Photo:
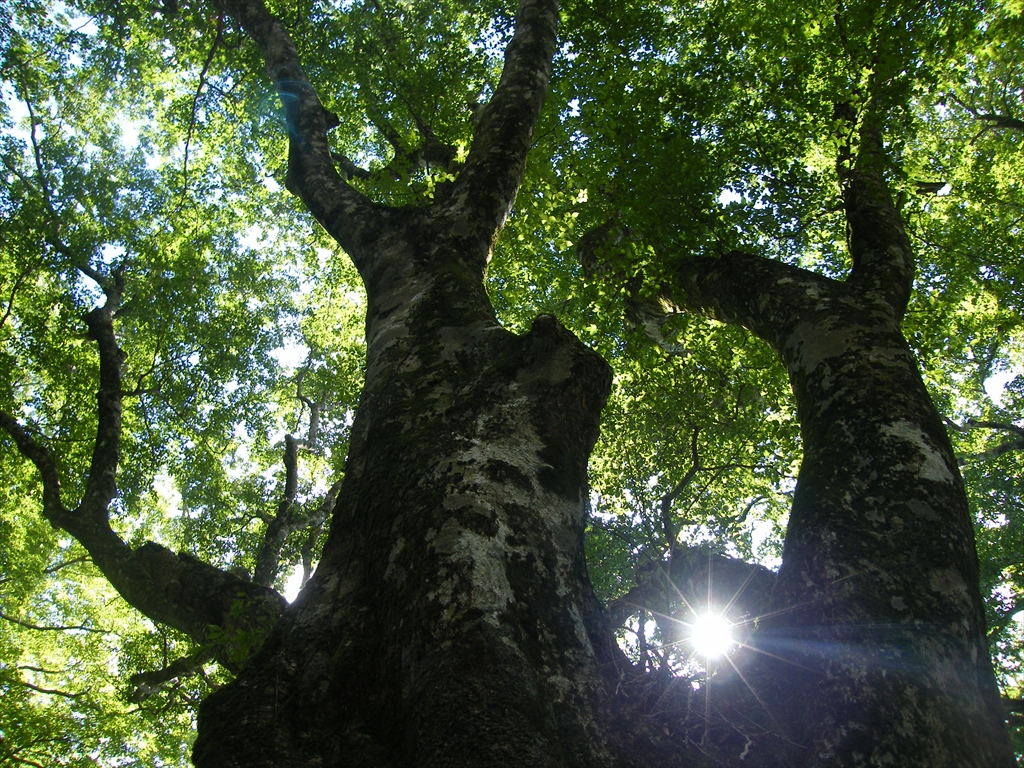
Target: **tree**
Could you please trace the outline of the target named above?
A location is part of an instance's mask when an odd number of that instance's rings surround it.
[[[937,190],[909,174],[931,151],[921,105],[958,55],[989,33],[974,8],[855,5],[845,9],[732,9],[720,4],[565,8],[565,43],[559,47],[555,1],[521,0],[513,20],[501,7],[373,4],[269,10],[261,0],[237,0],[216,8],[91,6],[92,26],[21,7],[5,43],[5,73],[27,114],[28,131],[5,145],[5,392],[0,421],[14,450],[3,458],[38,516],[20,515],[5,535],[20,554],[61,530],[58,564],[21,564],[19,606],[37,606],[41,570],[87,566],[164,632],[163,652],[137,640],[142,665],[130,695],[138,701],[216,660],[222,683],[201,705],[195,765],[1009,765],[1013,759],[988,644],[971,512],[952,446],[902,331],[915,282],[914,235],[955,225],[922,209],[923,226],[907,227],[914,208],[891,189]],[[778,573],[696,545],[694,522],[734,535],[759,504],[777,516],[794,450],[773,350],[788,371],[803,450]],[[702,609],[725,612],[744,633],[724,669],[693,672],[678,643]],[[610,394],[609,415],[626,425],[653,399],[671,411],[617,439],[628,457],[626,473],[596,455],[592,491],[587,469]],[[154,110],[137,85],[169,102],[167,113],[128,151],[114,129],[85,133],[84,124]],[[309,354],[290,382],[274,374],[271,355],[293,317]],[[307,230],[260,177],[280,159],[286,186],[323,230]],[[967,297],[978,278],[935,257],[927,277]],[[24,720],[6,756],[32,764],[30,745],[56,738]],[[959,114],[1011,132],[975,93],[955,92]],[[22,651],[12,653],[15,690],[47,694]],[[269,401],[301,407],[275,447]],[[352,318],[365,311],[365,369],[358,389]],[[306,586],[289,606],[274,588],[297,563]],[[168,520],[166,476],[196,518]],[[619,372],[549,312],[529,318],[538,303],[569,317]],[[253,83],[261,59],[281,105],[277,114]],[[84,341],[50,339],[86,307]],[[321,246],[330,239],[351,259],[366,295],[350,290],[351,270]],[[175,57],[192,66],[191,93],[169,79]],[[609,510],[607,496],[640,510],[629,527]],[[261,224],[270,249],[240,243],[238,234]],[[265,207],[297,232],[268,238]],[[1015,584],[1012,558],[985,583]],[[313,269],[290,266],[288,247],[304,249]],[[615,633],[631,620],[637,642],[624,650]],[[992,361],[1017,337],[1006,327],[992,349]],[[284,482],[259,478],[283,456]],[[704,316],[734,326],[709,339]],[[548,279],[527,271],[537,261],[555,264]],[[684,512],[717,493],[700,520]],[[279,114],[276,136],[252,129]],[[1012,415],[983,422],[1019,431]],[[28,633],[42,623],[4,614]],[[755,71],[768,87],[747,96]],[[778,135],[760,140],[765,114]],[[660,445],[651,469],[643,442]],[[640,335],[621,327],[622,306]]]

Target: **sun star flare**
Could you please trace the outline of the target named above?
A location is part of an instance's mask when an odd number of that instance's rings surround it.
[[[717,657],[725,654],[733,646],[735,642],[732,636],[732,624],[722,616],[713,614],[706,614],[697,618],[692,625],[691,639],[698,654],[707,658]]]

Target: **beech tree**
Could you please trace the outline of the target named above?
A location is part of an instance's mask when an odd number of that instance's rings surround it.
[[[2,408],[4,447],[1,754],[13,764],[185,764],[201,766],[610,765],[1013,765],[1007,722],[1020,714],[1019,402],[1020,150],[1020,8],[971,4],[732,7],[731,3],[603,4],[340,3],[269,6],[261,0],[214,3],[11,5],[4,38]],[[721,659],[695,647],[694,629],[708,613],[725,619],[733,635]]]

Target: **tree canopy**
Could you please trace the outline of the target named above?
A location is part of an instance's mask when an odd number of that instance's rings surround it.
[[[258,648],[284,594],[292,597],[317,565],[344,467],[364,372],[366,293],[350,258],[290,192],[288,154],[303,91],[272,84],[260,48],[227,6],[186,2],[4,2],[0,27],[0,380],[0,695],[0,762],[25,765],[187,765],[198,702],[231,679]],[[830,4],[712,0],[576,0],[563,4],[551,79],[520,189],[488,264],[486,288],[504,328],[525,333],[540,314],[551,314],[612,365],[614,377],[589,475],[588,569],[630,659],[646,670],[706,685],[709,666],[679,629],[689,607],[658,587],[658,574],[675,548],[778,566],[801,450],[799,427],[786,373],[771,348],[748,330],[693,313],[651,314],[652,287],[690,261],[744,250],[835,278],[850,267],[842,184],[854,167],[868,113],[884,139],[884,175],[917,256],[917,272],[902,328],[958,453],[975,527],[990,645],[1018,754],[1024,752],[1024,230],[1024,6],[1019,2],[860,0]],[[343,178],[376,205],[419,206],[445,199],[464,168],[476,127],[498,86],[516,9],[506,2],[349,0],[273,4],[330,119],[329,150]],[[169,567],[184,591],[207,564],[221,570],[223,593],[200,595],[187,611],[151,602],[147,618],[129,604],[139,579]],[[266,611],[245,611],[229,598],[243,591]],[[105,379],[104,355],[113,355],[121,378]],[[109,518],[111,538],[90,520]]]

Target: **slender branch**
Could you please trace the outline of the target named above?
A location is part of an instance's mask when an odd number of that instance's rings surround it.
[[[5,614],[0,611],[0,619],[36,631],[44,631],[48,632],[53,631],[80,631],[97,634],[114,634],[113,632],[80,625],[65,626],[63,625],[37,625]]]
[[[987,461],[1011,452],[1018,451],[1024,451],[1024,438],[1011,441],[1005,442],[987,450],[979,453],[958,457],[958,465],[963,466],[971,462]]]
[[[44,229],[44,239],[55,251],[63,256],[80,272],[94,281],[105,291],[114,286],[109,277],[93,269],[88,263],[88,256],[84,259],[70,250],[62,239],[60,233],[61,218],[53,204],[51,190],[48,182],[42,154],[42,148],[36,134],[38,122],[27,88],[22,84],[22,98],[29,114],[31,127],[30,134],[37,184],[32,184],[18,172],[18,176],[31,185],[38,187],[47,216]]]
[[[660,504],[661,516],[665,535],[670,549],[676,546],[678,533],[671,517],[672,506],[678,497],[701,469],[701,463],[698,444],[699,428],[694,427],[691,437],[691,465],[680,481],[670,492],[662,497]]]
[[[92,561],[86,554],[75,558],[57,563],[43,570],[43,573],[50,575],[64,568],[81,563],[88,563]]]
[[[979,453],[958,456],[958,466],[964,466],[970,462],[987,461],[1013,451],[1024,450],[1024,427],[1008,422],[999,422],[984,420],[968,419],[962,426],[947,418],[945,422],[948,427],[958,432],[964,433],[976,429],[988,429],[1011,433],[1017,436],[1016,439],[1007,441]]]
[[[37,267],[31,266],[21,272],[16,278],[13,283],[5,311],[2,318],[0,318],[0,328],[10,319],[12,313],[16,295],[23,284],[35,271]]]
[[[220,44],[223,40],[224,24],[224,14],[219,14],[217,18],[216,33],[205,61],[200,73],[198,85],[192,103],[190,120],[184,146],[182,175],[187,184],[189,154],[195,126],[199,101],[206,82],[206,78]]]
[[[1015,424],[1004,422],[997,422],[984,420],[968,419],[965,425],[969,428],[984,428],[1002,431],[1012,432],[1024,439],[1024,428]]]
[[[49,689],[40,687],[19,678],[3,677],[6,682],[18,684],[40,693],[50,695],[55,695],[72,699],[76,699],[85,695],[85,692],[71,693],[55,689]]]
[[[32,766],[35,768],[45,768],[42,764],[26,758],[19,757],[17,752],[8,752],[6,756],[9,759],[20,765]],[[0,746],[2,746],[4,742],[0,741]]]
[[[342,481],[335,482],[328,491],[321,503],[309,514],[299,515],[300,508],[295,504],[297,455],[298,440],[287,434],[285,454],[285,488],[275,516],[268,524],[258,555],[253,577],[253,583],[270,587],[278,573],[280,554],[289,535],[304,528],[312,528],[303,549],[303,566],[305,575],[310,567],[312,548],[316,535],[333,508],[337,495],[341,490]]]

